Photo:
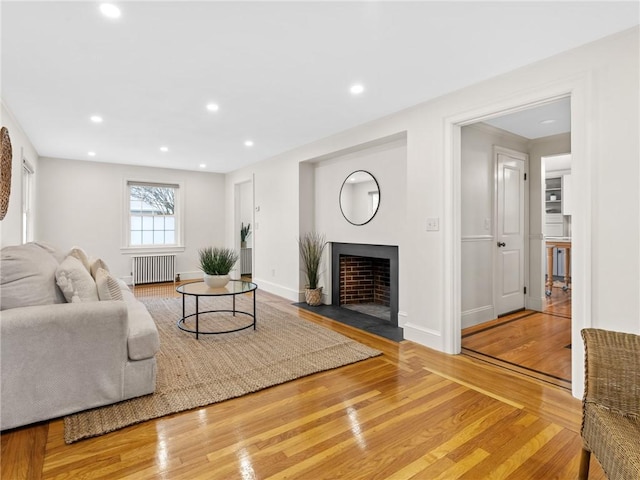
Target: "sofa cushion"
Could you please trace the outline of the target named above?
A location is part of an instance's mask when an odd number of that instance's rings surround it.
[[[121,279],[118,278],[116,279],[122,291],[128,292],[132,292],[131,291],[128,285]]]
[[[89,270],[93,278],[96,279],[96,276],[98,269],[102,268],[103,269],[108,273],[110,273],[110,270],[104,261],[100,258],[91,258],[89,266]]]
[[[0,309],[4,310],[12,308],[59,303],[65,303],[65,298],[56,284],[55,274],[58,263],[54,249],[44,244],[28,243],[23,245],[4,247],[1,252],[0,269]]]
[[[73,247],[68,254],[68,256],[72,256],[78,259],[87,270],[88,271],[90,271],[90,263],[89,258],[85,251],[82,248],[78,247]]]
[[[55,271],[56,282],[62,291],[68,303],[100,301],[99,300],[96,284],[91,276],[89,272],[77,258],[73,256],[67,256]]]
[[[98,268],[95,275],[95,280],[99,299],[102,301],[109,300],[123,300],[122,292],[119,284],[115,278],[110,275],[108,271],[102,268]]]

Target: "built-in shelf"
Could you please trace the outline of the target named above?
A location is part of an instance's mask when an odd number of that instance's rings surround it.
[[[571,176],[570,171],[558,171],[556,172],[550,172],[548,177],[545,180],[544,195],[545,213],[544,234],[549,237],[561,237],[570,235],[571,193]]]
[[[562,177],[551,177],[546,179],[545,190],[545,210],[547,214],[558,214],[562,213]]]

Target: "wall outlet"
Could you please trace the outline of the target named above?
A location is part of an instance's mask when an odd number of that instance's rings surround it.
[[[275,277],[276,275],[276,270],[274,269],[271,270],[272,277]]]
[[[484,221],[484,229],[487,231],[489,231],[491,226],[491,223],[490,218],[485,218]]]
[[[439,231],[439,218],[427,218],[426,229],[428,231]]]

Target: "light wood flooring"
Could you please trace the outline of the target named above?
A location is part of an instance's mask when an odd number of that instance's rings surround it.
[[[571,391],[571,292],[565,292],[560,288],[553,288],[553,292],[546,305],[544,313],[527,310],[516,312],[485,323],[464,329],[462,333],[462,354],[531,376]]]
[[[581,403],[561,388],[461,355],[445,355],[406,340],[398,344],[296,308],[284,299],[259,291],[257,300],[324,326],[382,351],[384,355],[341,368],[312,375],[239,398],[147,422],[70,445],[63,443],[63,421],[59,419],[2,433],[2,479],[286,479],[480,479],[490,478],[529,479],[576,479],[581,447],[580,435]],[[592,456],[591,480],[605,478],[596,460]],[[172,295],[172,285],[160,295]]]
[[[568,289],[566,292],[562,290],[560,282],[553,287],[551,296],[546,298],[546,302],[544,308],[544,313],[571,318],[572,313],[571,308],[571,289]]]

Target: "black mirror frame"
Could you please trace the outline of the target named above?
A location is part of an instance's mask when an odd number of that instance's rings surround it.
[[[381,191],[380,186],[375,176],[371,172],[364,170],[357,170],[350,173],[345,179],[342,184],[339,195],[339,202],[340,210],[342,214],[346,221],[355,226],[361,226],[365,225],[370,222],[374,218],[378,211],[380,206],[381,195]],[[342,206],[342,193],[343,189],[349,178],[355,174],[361,172],[366,173],[372,178],[376,185],[378,192],[378,204],[375,211],[371,215],[365,222],[361,223],[356,223],[352,221],[346,216]]]

